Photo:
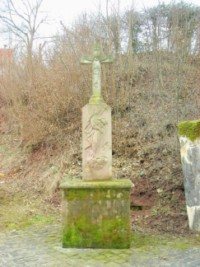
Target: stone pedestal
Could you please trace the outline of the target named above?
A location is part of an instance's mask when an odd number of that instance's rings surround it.
[[[184,184],[186,200],[187,212],[190,230],[200,231],[200,136],[200,120],[196,121],[186,122],[179,123],[179,137],[181,149],[181,158],[182,166],[184,177]]]
[[[119,248],[121,249],[130,247],[130,190],[132,184],[130,180],[118,180],[93,182],[77,180],[73,182],[64,182],[60,187],[63,192],[63,247],[68,248]]]
[[[103,103],[97,104],[88,104],[82,108],[82,145],[83,143],[82,156],[83,180],[112,180],[112,158],[111,121],[111,108],[107,104]]]

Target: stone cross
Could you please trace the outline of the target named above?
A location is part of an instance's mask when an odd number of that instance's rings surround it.
[[[92,80],[92,95],[89,102],[91,104],[97,104],[103,102],[103,98],[101,94],[101,64],[106,63],[112,63],[113,61],[111,57],[112,56],[106,56],[102,55],[100,48],[101,47],[97,44],[95,44],[94,47],[92,56],[85,56],[81,58],[81,63],[84,64],[92,64],[92,69],[93,73]]]
[[[112,62],[110,57],[103,57],[98,46],[95,46],[93,56],[82,58],[81,62],[87,64],[92,64],[93,68],[93,93],[89,103],[82,108],[82,181],[75,179],[62,183],[60,186],[64,194],[62,209],[63,219],[63,239],[62,243],[64,248],[115,248],[122,249],[129,248],[131,239],[130,216],[130,191],[132,183],[127,179],[114,179],[112,172],[112,136],[111,109],[103,100],[101,96],[101,63],[108,63]]]

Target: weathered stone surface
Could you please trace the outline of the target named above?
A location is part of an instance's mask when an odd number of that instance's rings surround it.
[[[200,231],[200,138],[196,138],[193,142],[188,137],[182,136],[180,136],[181,156],[182,166],[184,177],[184,182],[186,201],[189,224],[190,229],[198,231]]]
[[[130,190],[132,183],[128,180],[112,180],[114,181],[96,182],[76,181],[72,183],[63,183],[61,187],[64,193],[63,202],[63,247],[90,248],[130,248]]]
[[[111,110],[109,106],[104,103],[99,104],[88,104],[82,108],[82,137],[83,141],[82,156],[83,178],[85,180],[110,180],[112,177],[112,158],[111,123]]]

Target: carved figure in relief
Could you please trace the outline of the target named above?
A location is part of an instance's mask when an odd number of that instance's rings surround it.
[[[88,168],[93,169],[100,169],[104,167],[108,162],[108,158],[105,154],[105,149],[108,145],[108,142],[102,143],[104,133],[106,132],[106,128],[108,124],[107,120],[106,119],[103,114],[107,109],[107,107],[99,111],[94,112],[89,118],[87,122],[84,130],[86,138],[86,145],[84,148],[87,152],[87,158],[86,160]]]

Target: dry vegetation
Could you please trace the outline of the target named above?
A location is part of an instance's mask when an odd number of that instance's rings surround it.
[[[37,49],[30,49],[29,45],[21,54],[17,49],[13,51],[12,61],[3,62],[1,67],[0,100],[1,105],[0,114],[2,145],[9,141],[11,147],[17,147],[26,155],[11,162],[12,166],[5,168],[5,159],[2,163],[2,171],[7,172],[8,177],[17,174],[15,177],[24,177],[29,190],[34,190],[42,195],[42,191],[51,192],[50,196],[57,204],[56,190],[59,179],[66,175],[81,176],[81,109],[87,102],[91,93],[91,68],[79,64],[80,55],[91,54],[93,42],[98,40],[106,54],[112,54],[115,59],[112,66],[103,66],[103,95],[105,100],[112,108],[113,132],[113,171],[115,176],[119,178],[129,178],[136,184],[132,194],[132,206],[143,207],[143,212],[133,214],[134,227],[154,227],[159,230],[184,233],[187,228],[185,209],[183,182],[179,153],[179,145],[177,135],[177,121],[196,119],[200,117],[200,93],[199,89],[200,79],[200,9],[187,4],[181,3],[167,6],[161,5],[151,9],[145,10],[140,14],[131,9],[123,13],[113,6],[108,8],[107,17],[100,13],[96,16],[85,15],[79,18],[71,28],[61,24],[62,34],[53,39],[52,43],[45,43]]]

